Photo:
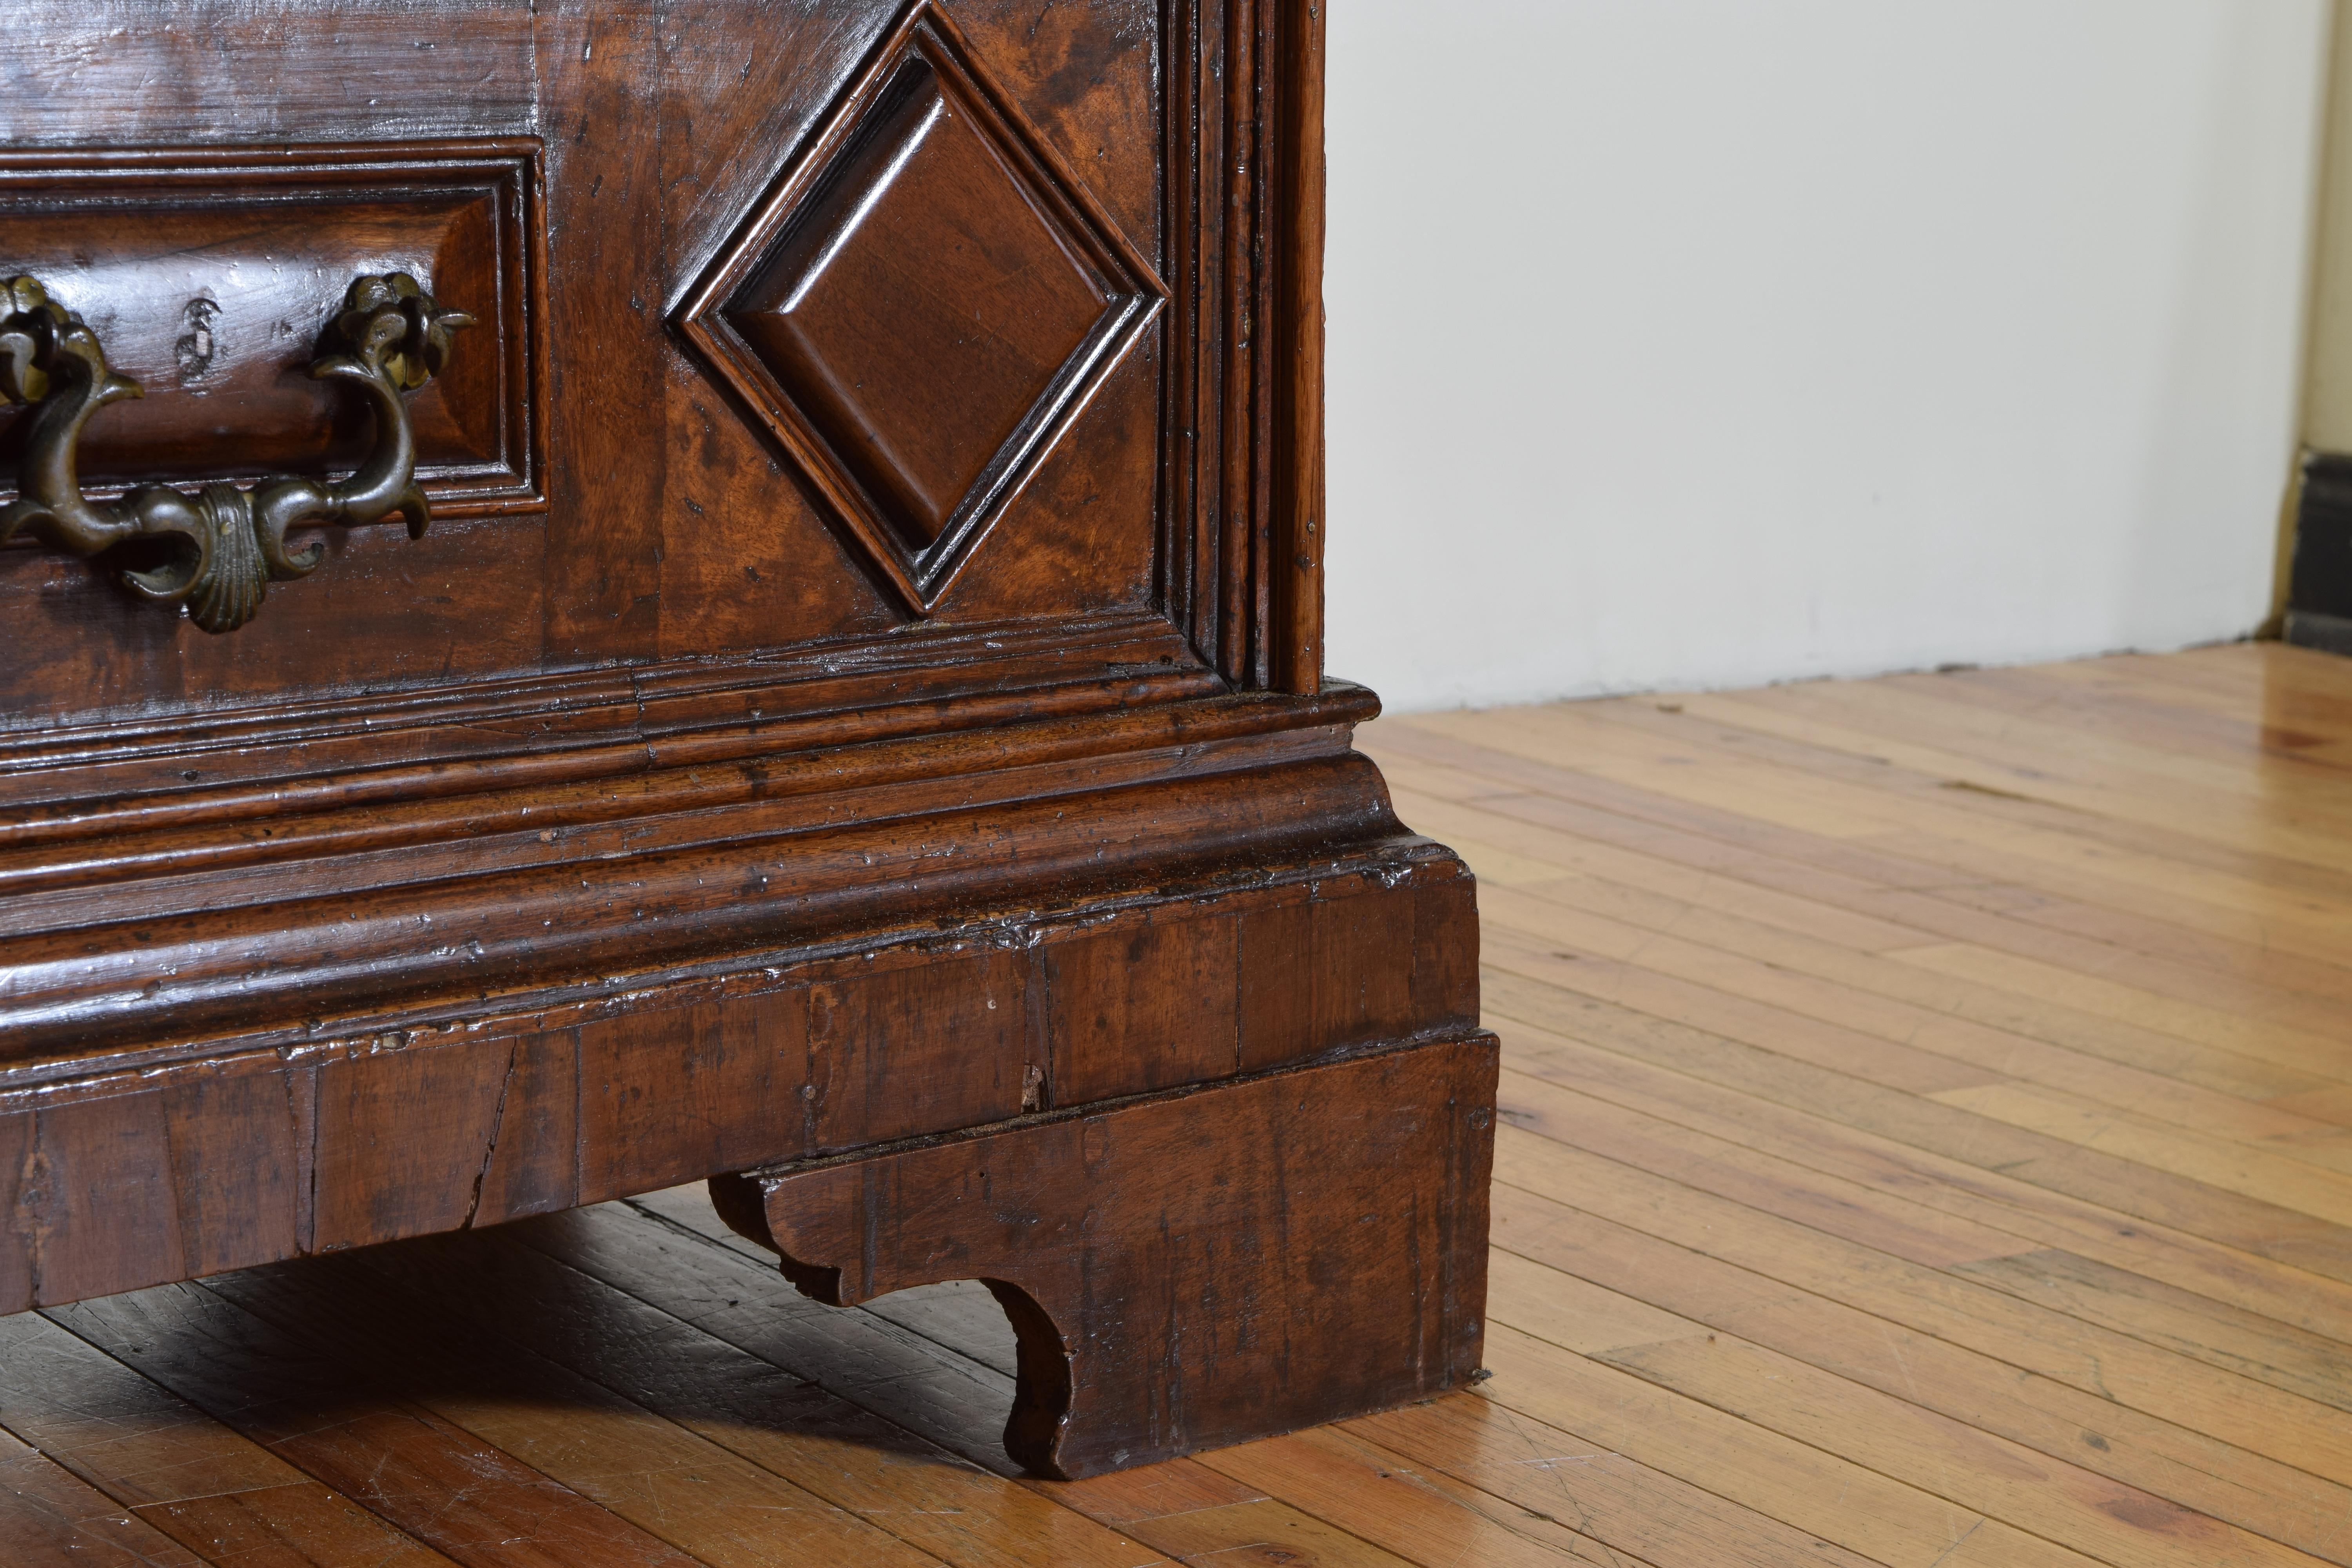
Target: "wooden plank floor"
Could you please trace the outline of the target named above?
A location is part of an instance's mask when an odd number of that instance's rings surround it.
[[[1382,721],[1364,732],[1411,824],[1461,848],[1483,879],[1488,1020],[1507,1042],[1488,1364],[1475,1394],[1078,1486],[1013,1478],[994,1443],[1012,1386],[1009,1333],[982,1291],[946,1286],[844,1313],[811,1305],[716,1223],[698,1190],[0,1320],[0,1563],[284,1565],[1306,1564],[2220,1568],[2352,1561],[2352,660],[2252,645],[2052,667]]]

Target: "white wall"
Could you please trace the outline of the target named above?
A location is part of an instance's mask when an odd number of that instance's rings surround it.
[[[2326,0],[1330,0],[1330,668],[1406,709],[2172,647],[2245,634],[2269,613],[2279,505],[2294,452],[2306,256],[2326,48]]]
[[[2324,452],[2352,452],[2352,18],[2347,18],[2348,0],[2335,0],[2336,24],[2320,186],[2316,203],[2316,223],[2302,427],[2304,446]]]

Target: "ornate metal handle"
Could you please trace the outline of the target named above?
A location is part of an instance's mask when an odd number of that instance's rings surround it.
[[[190,618],[206,632],[227,632],[253,618],[269,580],[302,577],[323,559],[323,543],[290,554],[284,544],[287,529],[304,521],[371,522],[401,512],[413,540],[423,535],[430,518],[426,500],[413,479],[417,447],[403,394],[424,385],[447,362],[450,331],[473,323],[471,315],[442,308],[405,273],[362,276],[352,283],[309,374],[358,383],[371,396],[375,415],[374,449],[352,477],[337,484],[303,477],[268,480],[247,491],[226,482],[205,485],[194,499],[165,485],[139,486],[113,503],[92,504],[80,493],[76,452],[84,424],[109,403],[144,395],[138,381],[109,370],[100,341],[78,315],[51,300],[38,280],[19,275],[0,288],[0,391],[13,403],[29,405],[17,500],[0,511],[0,543],[25,528],[77,556],[89,557],[131,539],[163,538],[175,542],[174,560],[152,570],[121,572],[124,585],[147,599],[186,604]]]

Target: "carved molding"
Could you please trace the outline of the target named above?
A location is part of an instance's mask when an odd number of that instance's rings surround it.
[[[678,330],[802,471],[857,555],[910,611],[927,614],[1165,301],[1168,292],[1152,268],[986,69],[941,8],[924,0],[910,6],[673,314]]]
[[[1166,272],[1174,298],[1164,363],[1161,601],[1203,659],[1237,686],[1312,694],[1320,681],[1322,604],[1322,6],[1312,0],[1170,0],[1165,9]]]

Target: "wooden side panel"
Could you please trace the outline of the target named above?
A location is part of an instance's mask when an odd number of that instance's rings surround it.
[[[282,1259],[304,1250],[310,1130],[301,1114],[311,1073],[268,1056],[182,1068],[141,1089],[117,1081],[52,1101],[0,1112],[0,1210],[12,1216],[0,1239],[0,1313]]]
[[[808,1028],[809,1149],[813,1152],[837,1150],[945,1127],[969,1125],[1018,1114],[1022,1105],[1027,1043],[1021,977],[1024,968],[1012,952],[991,952],[820,984],[810,990]]]
[[[555,1212],[581,1203],[581,1153],[587,1145],[582,1137],[582,1030],[535,1033],[516,1039],[511,1049],[509,1074],[492,1147],[487,1158],[473,1223],[486,1226],[530,1215]]]
[[[154,1096],[161,1101],[170,1148],[170,1174],[188,1274],[201,1276],[293,1255],[299,1204],[310,1186],[283,1073],[199,1072]]]
[[[20,1202],[32,1225],[42,1300],[72,1300],[115,1290],[122,1279],[184,1278],[189,1268],[172,1176],[170,1138],[163,1095],[149,1093],[121,1095],[46,1108],[36,1116],[38,1148]]]
[[[1498,1051],[1491,1036],[1428,1045],[807,1168],[713,1182],[713,1197],[730,1224],[783,1255],[785,1271],[805,1292],[840,1306],[952,1278],[985,1279],[1006,1308],[1019,1337],[1019,1389],[1005,1440],[1013,1458],[1044,1475],[1074,1478],[1255,1438],[1434,1394],[1470,1377],[1483,1350],[1487,1195]]]
[[[24,1185],[36,1149],[36,1112],[26,1109],[0,1116],[0,1203],[13,1220],[0,1234],[0,1314],[19,1311],[36,1304],[37,1281],[35,1266],[36,1216],[25,1201]]]
[[[1457,862],[1428,864],[1402,884],[1353,877],[1274,889],[1242,905],[1159,910],[1140,923],[1121,923],[1049,946],[1052,1104],[1064,1107],[1295,1064],[1349,1047],[1477,1026],[1475,882]]]
[[[1265,1070],[1337,1048],[1434,1030],[1475,1027],[1477,1023],[1475,882],[1457,864],[1426,873],[1409,889],[1350,888],[1252,912],[1242,922],[1240,1051],[1242,1071]]]
[[[1315,903],[1307,971],[1314,998],[1311,1016],[1315,1049],[1361,1044],[1409,1032],[1412,1022],[1412,990],[1414,946],[1414,900],[1367,890],[1356,896]]]
[[[1185,918],[1156,918],[1057,944],[1049,952],[1051,1084],[1055,1104],[1073,1105],[1229,1076],[1236,1070],[1237,920],[1220,916]]]
[[[580,1028],[582,1203],[696,1179],[712,1170],[775,1156],[774,1150],[805,1148],[806,991],[794,989],[597,1023]]]
[[[1464,867],[1456,876],[1431,876],[1417,881],[1414,891],[1412,987],[1412,1013],[1423,1027],[1452,1028],[1475,1026],[1479,1019],[1479,933],[1475,879]]]
[[[1301,894],[1239,916],[1238,1052],[1242,1071],[1265,1070],[1311,1053],[1314,1047],[1314,983],[1311,965],[1317,916],[1314,899]]]
[[[488,1152],[492,1150],[507,1094],[513,1042],[501,1040],[488,1049],[466,1043],[394,1049],[329,1062],[320,1071],[314,1247],[320,1251],[462,1226],[470,1219]]]

